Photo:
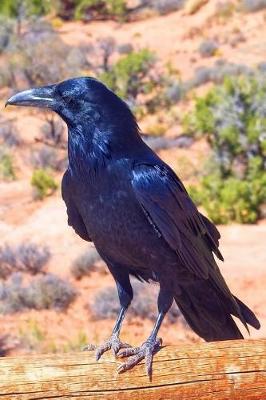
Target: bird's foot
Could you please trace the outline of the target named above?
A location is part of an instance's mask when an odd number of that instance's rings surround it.
[[[133,347],[126,343],[121,342],[118,336],[119,335],[113,334],[111,337],[102,344],[98,346],[92,345],[88,345],[83,348],[83,350],[91,351],[95,350],[96,360],[97,362],[105,352],[111,349],[113,349],[112,350],[115,356],[121,349],[131,349],[129,348]]]
[[[127,361],[118,367],[118,373],[122,373],[132,368],[136,365],[142,360],[145,359],[146,369],[147,374],[151,379],[152,371],[152,364],[153,356],[160,348],[162,344],[162,338],[154,339],[149,339],[145,342],[139,347],[126,349],[118,353],[118,357],[129,357]]]

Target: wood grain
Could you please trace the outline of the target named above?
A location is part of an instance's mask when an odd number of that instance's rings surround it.
[[[266,340],[247,340],[245,341],[233,341],[164,347],[154,358],[153,369],[153,377],[151,383],[145,373],[145,369],[143,363],[126,373],[119,375],[115,371],[120,361],[115,359],[111,354],[107,354],[96,364],[93,353],[87,352],[64,354],[28,356],[24,357],[8,357],[0,359],[0,399],[13,400],[79,399],[124,400],[166,400],[170,399],[187,400],[266,400]]]

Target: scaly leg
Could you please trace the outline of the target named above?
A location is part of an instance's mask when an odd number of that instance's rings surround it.
[[[165,285],[161,282],[160,286],[160,290],[158,298],[158,307],[159,313],[153,329],[150,335],[146,341],[139,347],[126,349],[120,352],[117,356],[124,357],[129,357],[127,361],[119,366],[118,371],[120,373],[124,372],[132,368],[136,365],[142,360],[145,359],[146,369],[147,374],[151,379],[152,371],[152,364],[153,356],[160,348],[162,343],[161,339],[156,337],[165,316],[171,306],[173,301],[173,297],[171,287]]]
[[[125,315],[128,308],[132,300],[133,296],[133,291],[130,283],[129,276],[128,272],[123,267],[119,266],[115,266],[112,264],[108,263],[108,267],[114,278],[116,282],[118,294],[119,299],[121,307],[114,327],[111,335],[109,339],[99,346],[89,345],[84,348],[84,350],[96,350],[96,360],[98,361],[105,352],[112,349],[114,354],[116,355],[120,349],[124,349],[132,347],[126,343],[122,343],[119,338],[120,332]]]

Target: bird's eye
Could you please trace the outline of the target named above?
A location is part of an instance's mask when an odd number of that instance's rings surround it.
[[[64,94],[66,95],[61,96],[66,104],[68,104],[68,105],[74,102],[72,97],[69,93],[69,95]]]
[[[70,92],[70,91],[62,90],[61,91],[60,86],[57,91],[58,96],[65,102],[63,103],[70,104],[73,102],[73,97]]]

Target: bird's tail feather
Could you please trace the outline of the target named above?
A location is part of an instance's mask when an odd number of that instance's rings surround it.
[[[251,310],[240,300],[235,296],[234,297],[240,308],[242,314],[247,324],[248,324],[256,329],[259,329],[260,327],[260,323],[256,316],[255,315],[252,310]]]
[[[182,288],[175,297],[175,300],[190,327],[201,337],[207,341],[225,340],[234,339],[243,339],[242,335],[231,315],[236,315],[246,326],[246,322],[257,329],[260,325],[259,322],[252,311],[238,299],[232,296],[232,300],[226,298],[214,288],[209,280],[204,281],[198,281],[191,285]],[[235,301],[237,302],[240,312],[236,314]]]

